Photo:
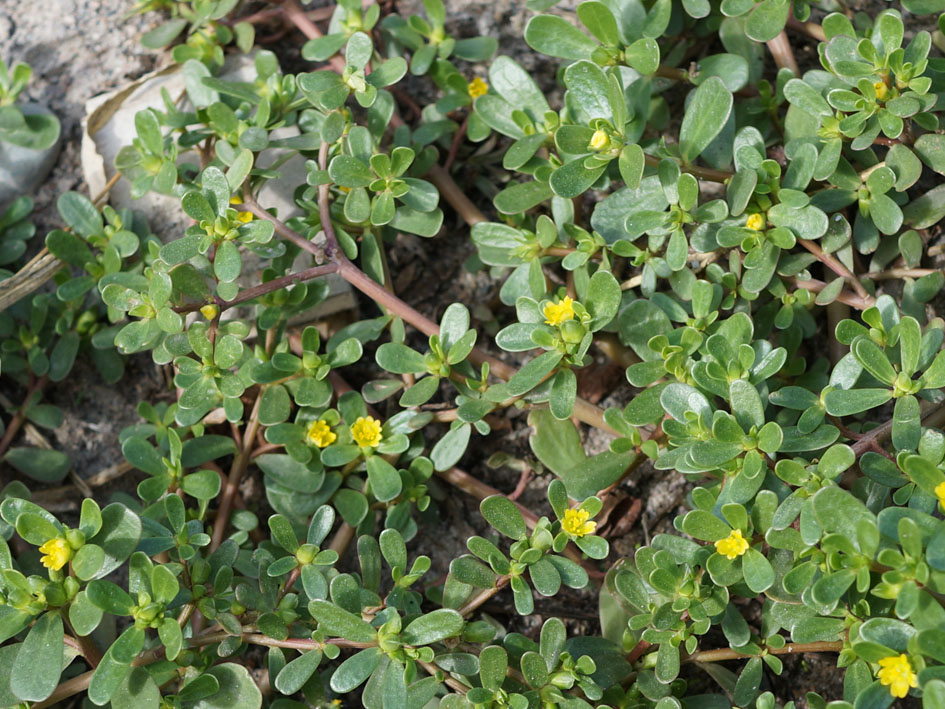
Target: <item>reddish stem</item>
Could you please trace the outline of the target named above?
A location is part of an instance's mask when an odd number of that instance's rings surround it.
[[[787,68],[793,73],[795,77],[800,77],[801,74],[788,38],[786,33],[783,29],[778,36],[766,43],[769,50],[776,63],[779,68]]]
[[[798,239],[798,242],[833,272],[850,283],[854,290],[861,299],[872,306],[875,300],[868,292],[857,277],[841,262],[831,254],[827,253],[815,242],[805,239]]]
[[[466,134],[468,126],[469,115],[467,115],[460,127],[455,133],[446,159],[444,163],[444,170],[449,172],[456,158],[460,146]]]
[[[843,649],[843,641],[821,641],[803,644],[799,643],[789,643],[780,648],[770,647],[765,648],[766,653],[772,655],[786,655],[813,652],[838,652]],[[752,656],[740,653],[730,648],[724,648],[711,650],[699,651],[682,659],[686,662],[715,662],[736,659],[746,659]]]
[[[0,459],[4,455],[22,426],[26,420],[26,409],[30,405],[35,394],[42,391],[48,383],[48,377],[44,375],[31,383],[29,387],[22,406],[14,415],[7,427],[0,442]]]
[[[231,301],[221,301],[217,303],[222,311],[277,290],[285,288],[295,283],[299,283],[315,279],[336,272],[338,268],[336,263],[326,263],[275,279],[240,291],[238,295]],[[201,309],[201,304],[192,304],[185,306],[174,307],[175,312],[182,313],[192,312]]]
[[[652,645],[648,642],[640,639],[626,658],[631,665],[639,659]]]
[[[244,446],[233,462],[221,499],[212,533],[210,548],[211,552],[218,548],[223,539],[240,482],[250,460],[256,436],[256,432],[259,427],[258,414],[262,396],[261,390],[256,398],[243,438]]]
[[[848,305],[859,310],[866,310],[874,304],[873,298],[864,299],[857,295],[846,292],[841,292],[834,300]],[[790,277],[789,281],[792,281],[797,288],[802,288],[818,294],[828,285],[823,281],[815,279],[804,280],[796,277]]]

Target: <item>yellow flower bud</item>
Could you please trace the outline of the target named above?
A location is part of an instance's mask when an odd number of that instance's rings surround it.
[[[755,231],[759,231],[765,228],[766,222],[765,216],[760,213],[753,213],[747,217],[746,223],[746,227]]]
[[[79,529],[68,529],[65,534],[65,539],[67,543],[73,551],[78,551],[86,542],[85,536]]]
[[[318,548],[312,544],[302,544],[295,553],[295,556],[299,563],[303,565],[309,564],[313,562],[318,552]]]
[[[240,222],[247,223],[253,220],[254,216],[252,212],[246,211],[239,211],[237,217]],[[230,205],[238,205],[244,203],[240,196],[234,196],[230,198]]]
[[[574,319],[565,321],[560,327],[560,331],[563,341],[570,344],[577,344],[582,341],[587,331],[583,325]]]
[[[219,312],[219,307],[214,304],[206,304],[199,309],[201,313],[208,321],[212,321],[218,316]]]
[[[590,150],[602,151],[609,147],[610,141],[608,134],[603,129],[597,129],[592,136],[589,145]]]
[[[885,100],[888,94],[889,90],[887,84],[883,81],[879,81],[872,84],[875,91],[877,100]]]
[[[941,506],[945,509],[945,482],[943,482],[934,487],[934,492],[938,499]]]

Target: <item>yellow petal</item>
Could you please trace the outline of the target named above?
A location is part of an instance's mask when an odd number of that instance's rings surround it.
[[[765,226],[766,220],[764,215],[760,213],[754,213],[749,216],[746,221],[746,227],[755,231],[761,231]]]
[[[601,129],[597,129],[592,136],[589,144],[589,148],[595,150],[600,151],[609,147],[610,141],[609,137],[605,131]]]
[[[482,79],[476,76],[468,85],[468,91],[469,95],[473,100],[487,93],[489,88],[488,84]]]
[[[365,417],[359,417],[350,427],[352,437],[357,445],[364,447],[375,447],[379,445],[382,439],[382,427],[380,422],[370,416]]]
[[[323,419],[313,421],[309,428],[307,434],[309,441],[320,448],[327,447],[337,439],[337,435],[331,431],[329,424]]]

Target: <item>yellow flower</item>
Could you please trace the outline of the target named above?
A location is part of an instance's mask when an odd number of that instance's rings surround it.
[[[766,220],[764,215],[760,213],[756,213],[749,215],[746,221],[746,227],[752,230],[759,231],[765,227]]]
[[[323,418],[313,421],[307,432],[308,441],[320,448],[324,448],[330,445],[337,439],[337,435],[331,431],[329,424]]]
[[[566,296],[557,303],[549,302],[544,305],[542,312],[546,319],[545,321],[547,325],[557,326],[568,320],[572,320],[575,315],[572,298]]]
[[[592,136],[589,144],[589,148],[594,150],[601,151],[605,149],[609,146],[610,140],[608,135],[603,129],[597,129]]]
[[[884,81],[878,81],[873,84],[874,89],[878,100],[883,100],[887,97],[889,89],[887,85]]]
[[[208,304],[201,307],[200,310],[201,314],[208,320],[212,321],[216,318],[219,312],[219,307],[214,304]]]
[[[942,482],[934,488],[934,492],[943,508],[945,508],[945,482]]]
[[[254,219],[252,212],[246,211],[239,211],[237,217],[238,220],[244,223],[248,223]],[[244,203],[240,196],[233,196],[230,200],[230,205],[238,205]]]
[[[888,687],[893,697],[900,698],[906,697],[910,688],[917,688],[917,678],[906,655],[902,653],[898,656],[890,656],[879,660],[880,669],[877,676],[881,684]]]
[[[479,97],[486,94],[488,92],[489,86],[484,80],[476,76],[468,85],[468,91],[470,98],[474,100]]]
[[[725,555],[728,559],[733,560],[742,555],[749,549],[749,542],[744,538],[740,529],[736,529],[727,537],[715,542],[715,546],[719,554]]]
[[[64,538],[57,537],[49,540],[40,546],[39,550],[43,555],[40,560],[43,565],[48,568],[57,571],[61,569],[70,561],[73,556],[73,551]]]
[[[562,527],[564,531],[573,536],[577,537],[581,537],[595,532],[597,525],[596,521],[589,521],[589,514],[587,510],[570,508],[565,511],[564,519],[562,521]]]
[[[362,447],[375,447],[379,445],[382,439],[381,428],[381,423],[369,415],[368,417],[360,417],[350,426],[351,434],[356,444]]]

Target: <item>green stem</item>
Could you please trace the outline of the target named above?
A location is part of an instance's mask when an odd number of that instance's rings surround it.
[[[843,641],[821,641],[810,643],[789,643],[779,648],[765,647],[765,653],[772,655],[788,655],[812,652],[839,652],[843,647]],[[745,659],[754,656],[749,654],[743,654],[730,648],[723,648],[711,650],[699,651],[683,658],[683,662],[717,662],[736,659]]]
[[[664,65],[659,65],[653,75],[653,76],[687,83],[692,81],[692,75],[686,70],[676,67],[671,67]]]

